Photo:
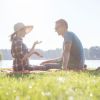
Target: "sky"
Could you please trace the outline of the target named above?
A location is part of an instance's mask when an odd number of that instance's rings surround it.
[[[43,41],[41,44],[37,45],[37,47],[36,48],[44,50],[56,49],[57,48],[62,48],[63,38],[57,35],[57,34],[55,31],[55,21],[62,18],[63,19],[65,19],[68,23],[69,27],[69,31],[71,31],[75,33],[78,36],[82,43],[84,48],[89,48],[92,46],[100,46],[100,0],[0,0],[0,49],[10,49],[11,45],[10,38],[10,36],[14,31],[13,27],[15,23],[21,22],[25,24],[26,25],[33,25],[34,27],[34,29],[25,37],[24,42],[29,47],[27,48],[31,48],[31,47],[36,40]]]

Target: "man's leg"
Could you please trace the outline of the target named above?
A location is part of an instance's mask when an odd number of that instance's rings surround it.
[[[25,67],[25,69],[30,71],[39,70],[44,70],[45,71],[46,70],[45,66],[41,65],[39,66],[35,65],[33,66],[29,66]]]
[[[58,63],[50,63],[43,65],[46,66],[46,70],[51,69],[62,69],[62,65]]]

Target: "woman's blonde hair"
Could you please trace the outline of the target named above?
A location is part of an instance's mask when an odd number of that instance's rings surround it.
[[[14,32],[14,33],[10,35],[10,39],[12,42],[15,36],[16,36],[16,32]]]

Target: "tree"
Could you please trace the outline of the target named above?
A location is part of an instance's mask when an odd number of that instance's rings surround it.
[[[89,53],[89,49],[85,48],[84,47],[84,51],[85,59],[89,59],[90,57]]]
[[[3,58],[1,51],[0,53],[0,61],[2,60],[2,56]]]
[[[99,61],[100,57],[100,47],[98,46],[94,46],[96,47],[91,47],[89,50],[89,54],[91,59],[98,59]]]

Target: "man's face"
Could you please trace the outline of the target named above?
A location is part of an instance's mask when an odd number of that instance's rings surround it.
[[[60,23],[56,23],[55,27],[55,31],[59,34],[57,35],[62,35],[63,34],[64,26]]]

